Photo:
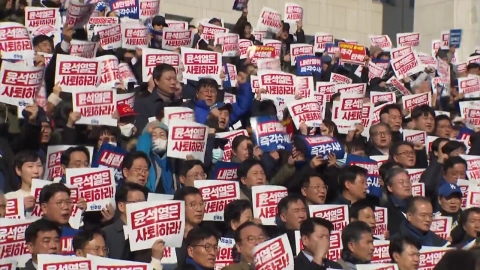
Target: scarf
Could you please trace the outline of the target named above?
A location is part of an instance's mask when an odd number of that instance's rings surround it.
[[[174,194],[175,191],[173,185],[173,174],[171,169],[168,163],[168,159],[165,154],[162,158],[156,154],[153,156],[156,163],[161,169],[161,175],[159,176],[155,174],[154,173],[155,177],[160,177],[161,183],[163,187],[164,194]],[[147,188],[148,188],[153,192],[155,192],[156,188],[155,186],[156,182],[156,178],[155,181],[148,181],[147,184]]]
[[[406,199],[402,199],[398,198],[393,195],[390,195],[388,196],[391,201],[393,205],[400,209],[403,213],[406,213],[406,207],[407,201]]]
[[[422,245],[423,246],[433,246],[433,242],[432,235],[428,232],[422,232],[413,226],[410,222],[406,222],[405,225],[405,227],[409,235],[413,237],[419,241]]]

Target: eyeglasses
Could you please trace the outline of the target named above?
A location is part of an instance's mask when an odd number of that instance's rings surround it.
[[[92,251],[96,254],[100,253],[100,251],[103,251],[104,254],[108,254],[109,252],[109,248],[107,247],[102,247],[104,248],[99,248],[91,249],[91,251]]]
[[[217,94],[217,90],[215,89],[204,89],[200,90],[202,93],[207,94],[215,95]]]
[[[217,251],[218,251],[218,245],[211,245],[207,244],[205,245],[195,245],[192,247],[203,247],[207,252],[211,252],[212,250]]]
[[[397,155],[401,156],[399,155],[409,156],[413,156],[415,155],[415,151],[405,151],[397,154]]]
[[[205,205],[205,203],[203,202],[198,204],[196,203],[192,203],[188,204],[189,208],[194,209],[198,208],[196,207],[201,207],[199,208],[203,209]]]
[[[401,186],[407,187],[411,185],[411,181],[409,180],[403,180],[396,182]]]
[[[70,207],[72,205],[72,201],[71,200],[67,200],[65,201],[60,201],[52,203],[53,204],[58,208],[60,208],[64,206]]]
[[[205,173],[195,173],[192,175],[187,175],[187,177],[193,177],[195,181],[196,180],[202,180],[207,178],[207,174]]]
[[[266,238],[264,235],[261,235],[256,237],[254,236],[249,236],[243,239],[247,241],[247,243],[251,244],[255,244],[257,242],[264,242]]]
[[[379,137],[384,137],[391,134],[389,133],[391,132],[385,131],[377,131],[379,132],[374,132],[373,131],[372,136],[376,137],[381,136]]]

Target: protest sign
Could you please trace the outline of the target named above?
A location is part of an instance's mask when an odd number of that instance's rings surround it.
[[[94,269],[93,267],[94,265],[91,260],[83,257],[75,256],[68,256],[49,254],[37,254],[37,265],[38,263],[37,269],[43,270],[58,269],[77,269],[79,270]]]
[[[408,173],[410,178],[410,182],[413,183],[418,183],[420,180],[421,176],[425,170],[426,169],[406,169]]]
[[[386,83],[388,88],[397,93],[399,93],[404,96],[407,96],[412,94],[404,85],[403,83],[398,80],[395,76],[392,76]]]
[[[262,95],[265,99],[273,99],[278,96],[289,96],[294,97],[296,92],[296,82],[295,75],[283,72],[274,71],[270,71],[258,71],[257,76],[258,74],[260,88],[264,89],[268,92]]]
[[[299,76],[295,78],[296,80],[296,95],[301,97],[302,98],[300,99],[312,97],[311,96],[314,91],[314,85],[313,78],[312,76],[308,76],[300,77]],[[291,102],[295,102],[292,99]]]
[[[229,82],[227,83],[230,87],[235,87],[238,85],[237,76],[237,70],[236,65],[228,63],[224,66],[224,72],[226,76],[225,80]],[[229,93],[225,92],[224,98],[224,102],[226,103],[230,103],[232,104],[236,102],[236,95],[234,94]],[[274,59],[272,60],[276,60],[278,59]],[[231,97],[231,99],[228,98]]]
[[[341,43],[339,44],[340,54],[340,60],[342,64],[348,64],[359,65],[363,66],[365,63],[366,51],[364,46],[357,45],[346,43]]]
[[[427,247],[422,247],[420,251],[420,257],[419,266],[418,270],[428,270],[432,269],[436,266],[443,256],[447,251],[451,250],[451,248],[443,247],[431,247],[425,246]]]
[[[99,88],[107,89],[111,89],[116,87],[120,82],[119,67],[118,58],[112,55],[104,55],[96,58],[101,64],[101,76]]]
[[[261,59],[270,59],[275,58],[275,48],[271,46],[252,46],[247,49],[247,51],[246,58],[250,60],[250,63],[255,64]]]
[[[430,106],[431,104],[431,94],[432,93],[428,92],[427,93],[415,94],[407,96],[402,96],[402,100],[403,108],[408,110],[411,111],[414,107],[422,105],[426,105]]]
[[[389,249],[390,241],[380,240],[374,240],[374,251],[372,255],[372,258],[371,263],[387,263],[391,262],[391,259],[389,253]]]
[[[98,47],[98,43],[97,42],[87,41],[76,40],[72,40],[70,43],[70,50],[69,54],[72,56],[87,58],[94,58],[97,52]]]
[[[385,235],[388,231],[388,209],[385,207],[375,207],[375,211],[374,213],[375,217],[376,225],[374,232],[374,236],[379,239],[385,239]]]
[[[187,107],[165,107],[164,112],[164,117],[161,121],[168,126],[169,126],[171,120],[182,120],[190,122],[194,122],[194,111],[191,109]]]
[[[185,120],[176,120],[176,121],[169,123],[169,128],[167,148],[167,157],[186,159],[187,155],[192,155],[194,158],[203,162],[205,154],[208,135],[208,126]]]
[[[306,147],[306,151],[305,156],[311,158],[318,156],[322,157],[323,159],[327,158],[328,154],[332,153],[339,159],[343,159],[345,154],[345,149],[341,143],[335,138],[327,136],[320,136],[317,135],[313,136],[300,136]]]
[[[96,268],[92,268],[95,270],[119,270],[123,269],[136,270],[154,270],[152,264],[133,261],[125,260],[113,259],[87,254],[87,259],[90,259],[92,261]]]
[[[33,59],[34,55],[34,51],[32,42],[29,35],[27,28],[23,25],[18,23],[10,22],[2,22],[0,26],[0,47],[1,55],[2,59],[14,59],[18,60]]]
[[[451,29],[449,33],[449,47],[461,48],[460,47],[462,36],[462,29]]]
[[[142,21],[153,18],[154,16],[159,14],[160,2],[159,0],[138,0],[139,4],[139,15],[138,19]]]
[[[193,44],[193,39],[194,35],[192,31],[183,29],[178,29],[172,28],[168,27],[170,28],[165,28],[163,29],[162,40],[162,49],[167,50],[173,51],[180,47],[186,47],[191,48]]]
[[[92,163],[92,168],[110,168],[114,169],[115,181],[118,184],[123,179],[122,166],[124,157],[127,155],[127,151],[121,147],[112,145],[112,144],[104,142],[99,149],[95,158]]]
[[[420,33],[416,32],[411,32],[413,33],[398,33],[396,34],[397,44],[398,47],[415,47],[419,46],[420,42]]]
[[[355,264],[356,270],[399,270],[398,266],[397,264],[389,263],[374,263],[372,264]]]
[[[422,65],[418,57],[413,51],[395,59],[391,59],[391,65],[394,71],[397,78],[401,79],[419,72],[422,72],[425,68],[423,64]]]
[[[254,270],[270,269],[294,270],[294,266],[293,264],[294,259],[289,240],[286,233],[282,235],[277,237],[266,241],[257,245],[253,248],[254,266]]]
[[[202,23],[200,24],[203,28],[201,38],[207,41],[207,42],[215,39],[215,35],[225,33],[229,33],[229,29],[212,24],[206,23]]]
[[[222,68],[222,57],[220,53],[195,49],[187,48],[182,48],[181,53],[181,58],[184,65],[183,78],[189,80],[197,81],[203,77],[210,77],[216,80],[219,85],[223,84],[219,76]]]
[[[421,64],[422,64],[427,67],[434,68],[436,69],[438,64],[436,58],[428,54],[424,53],[419,53],[417,54]]]
[[[291,148],[291,143],[290,136],[286,134],[285,130],[283,126],[277,118],[273,116],[262,116],[250,118],[250,121],[252,129],[252,137],[257,145],[264,151],[267,152],[279,150],[283,149],[283,150]]]
[[[110,0],[110,10],[114,12],[120,17],[128,17],[134,19],[139,19],[139,13],[138,9],[139,5],[139,0]]]
[[[31,254],[28,249],[25,239],[25,231],[30,224],[37,219],[16,219],[0,218],[0,246],[2,247],[0,250],[0,260],[9,260],[18,262],[19,265],[24,265],[31,258]]]
[[[248,55],[247,53],[249,47],[253,46],[253,42],[251,40],[245,39],[239,39],[238,44],[238,54],[241,60],[242,59],[246,59]]]
[[[214,36],[214,44],[217,45],[221,45],[223,53],[222,56],[227,57],[234,57],[239,55],[239,35],[234,33],[216,33]]]
[[[306,76],[311,75],[315,72],[320,73],[322,69],[322,62],[320,58],[313,56],[301,56],[296,58],[297,74],[299,76]]]
[[[467,169],[470,170],[475,170],[480,169],[480,156],[472,155],[460,155],[467,163]]]
[[[96,6],[96,4],[89,2],[85,2],[82,0],[68,0],[68,6],[66,12],[66,19],[64,22],[66,25],[73,26],[74,29],[79,29],[84,28],[89,21],[89,19],[94,11]]]
[[[431,227],[430,225],[430,230],[437,235],[446,240],[450,237],[451,229],[452,231],[452,226],[453,222],[452,217],[448,216],[434,216],[432,220]]]
[[[16,261],[10,260],[0,260],[0,269],[5,270],[14,270],[18,269],[17,266],[20,267]]]
[[[321,53],[325,52],[325,45],[329,43],[334,43],[334,38],[332,34],[317,32],[319,33],[315,33],[314,46],[314,52],[317,53]]]
[[[156,49],[146,48],[142,48],[142,61],[143,65],[142,70],[142,79],[145,83],[149,80],[153,73],[154,68],[158,65],[163,63],[168,64],[175,68],[175,69],[178,74],[178,70],[180,62],[180,56],[178,53],[174,52]]]
[[[322,120],[321,110],[320,105],[315,99],[311,98],[304,98],[304,99],[292,101],[287,104],[288,109],[297,129],[300,127],[300,123],[305,123],[309,127],[320,127]]]
[[[153,201],[160,201],[173,200],[173,195],[167,194],[149,193],[148,192],[148,196],[147,200],[148,202]]]
[[[129,21],[121,23],[122,35],[122,48],[127,49],[134,50],[138,48],[148,48],[148,31],[147,27],[140,23],[137,23]],[[130,1],[132,0],[127,0]]]
[[[162,239],[167,247],[181,247],[185,228],[185,201],[169,200],[166,201],[158,201],[140,202],[128,204],[126,210],[127,217],[128,235],[131,251],[150,249],[156,240]]]
[[[87,25],[88,39],[88,40],[92,40],[93,36],[98,33],[100,28],[102,29],[107,29],[114,26],[118,26],[118,31],[116,31],[110,35],[108,36],[120,36],[119,41],[120,41],[120,45],[118,46],[121,46],[121,31],[119,23],[119,18],[117,17],[97,17],[94,16],[90,17]],[[105,28],[101,28],[102,27],[107,27]]]
[[[224,221],[224,211],[227,205],[234,200],[240,199],[240,193],[239,182],[235,181],[209,180],[194,180],[194,186],[199,189],[200,193],[202,194],[203,200],[205,204],[205,210],[203,220],[208,221]]]
[[[374,104],[378,103],[379,102],[395,102],[396,100],[395,93],[393,92],[379,92],[373,91],[371,92],[370,93],[370,102]]]
[[[347,205],[310,205],[309,208],[310,217],[320,217],[330,221],[334,227],[334,231],[343,231],[343,230],[349,222],[349,213]]]
[[[32,104],[37,95],[37,93],[42,85],[43,81],[44,69],[43,67],[35,67],[19,65],[5,61],[3,61],[0,70],[1,81],[0,90],[0,99],[2,103],[16,106],[20,106],[23,104]]]
[[[397,59],[410,53],[412,53],[414,52],[412,47],[396,47],[398,48],[393,48],[390,53],[391,55],[391,60]]]
[[[213,172],[210,178],[212,179],[221,180],[237,180],[237,172],[239,163],[225,162],[221,161],[217,161],[214,168]]]
[[[327,82],[316,82],[316,91],[317,93],[325,95],[325,100],[326,102],[330,102],[331,101],[331,97],[335,92],[335,83]]]
[[[268,31],[267,30],[263,30],[257,29],[252,31],[252,35],[256,38],[254,39],[260,41],[258,42],[263,42],[263,40],[264,40],[266,36]]]
[[[418,196],[425,196],[425,184],[423,183],[412,183],[412,195],[413,197]]]
[[[240,262],[241,258],[241,254],[237,252],[234,251],[235,245],[235,240],[231,238],[227,238],[223,237],[219,239],[218,246],[218,251],[217,256],[215,262],[215,269],[222,269],[227,266],[236,263]]]
[[[66,150],[71,147],[76,147],[71,145],[49,145],[47,149],[46,162],[46,169],[43,178],[53,181],[55,178],[62,177],[63,174],[60,161],[62,153]],[[89,150],[90,161],[89,159],[89,164],[86,164],[87,168],[90,163],[91,163],[93,154],[93,147],[87,145],[87,149]]]
[[[370,137],[370,128],[372,124],[373,112],[374,107],[373,103],[369,103],[371,104],[364,104],[362,108],[362,122],[364,129],[361,135],[367,138],[368,140]]]
[[[335,109],[333,114],[332,121],[337,124],[338,128],[338,132],[342,134],[347,134],[349,130],[354,129],[357,124],[361,124],[362,122],[363,95],[356,93],[342,93],[340,97],[339,106]]]
[[[56,29],[61,29],[62,25],[59,9],[53,8],[39,7],[25,6],[25,25],[30,33],[34,32],[38,29],[44,26],[50,26]]]
[[[232,147],[232,143],[234,138],[240,135],[248,136],[248,132],[244,129],[239,129],[241,130],[236,130],[224,132],[216,133],[216,137],[221,138],[228,139],[228,143],[224,146],[223,153],[223,158],[222,160],[226,162],[229,162],[231,158]]]
[[[85,90],[81,89],[73,94],[73,111],[81,113],[81,119],[77,121],[77,124],[94,125],[98,125],[117,126],[117,119],[113,119],[113,114],[116,110],[117,106],[115,90]]]
[[[300,5],[293,3],[285,3],[284,15],[283,20],[285,23],[294,24],[294,25],[298,22],[302,22],[303,20],[303,9]]]
[[[295,66],[297,57],[304,56],[314,56],[314,49],[313,45],[308,44],[304,44],[296,43],[295,44],[291,44],[290,48],[290,52],[291,66]]]
[[[115,195],[115,182],[113,169],[109,168],[76,168],[72,169],[66,169],[66,183],[72,185],[78,186],[80,195],[78,196],[85,199],[87,203],[87,207],[86,211],[100,211],[106,208],[108,204],[115,205],[114,197]]]
[[[252,193],[253,216],[262,220],[262,224],[267,225],[276,225],[275,221],[277,214],[277,207],[278,203],[282,198],[287,196],[288,192],[285,187],[279,186],[262,185],[260,186],[252,186]]]
[[[78,90],[83,90],[87,91],[91,90],[95,90],[100,81],[101,69],[101,63],[95,59],[90,59],[61,54],[57,54],[56,65],[55,82],[58,82],[61,87],[63,92],[72,93],[76,92]]]
[[[403,132],[403,140],[409,142],[413,144],[420,144],[424,145],[426,143],[427,139],[427,133],[424,131],[420,130],[416,130],[404,129]]]
[[[357,166],[363,168],[367,170],[367,183],[368,188],[367,193],[372,196],[381,197],[382,195],[382,190],[379,181],[379,170],[378,163],[374,160],[367,157],[357,156],[352,154],[348,154],[345,163],[348,166]]]
[[[476,77],[465,77],[461,78],[458,78],[458,91],[459,93],[463,93],[465,98],[479,98],[480,96],[480,79]]]
[[[24,219],[25,217],[24,197],[23,196],[19,196],[15,197],[6,196],[7,198],[5,210],[5,218],[18,219]]]
[[[263,46],[270,46],[275,48],[274,58],[275,57],[280,57],[282,48],[282,42],[278,40],[272,39],[264,39],[263,42]]]
[[[392,48],[392,43],[390,37],[387,35],[369,35],[369,38],[372,46],[378,47],[382,49],[382,51],[390,51]]]
[[[110,50],[120,48],[122,45],[122,35],[121,26],[119,25],[113,25],[109,26],[99,26],[95,28],[96,32],[100,39],[100,46],[101,46],[103,50]]]
[[[440,49],[444,50],[448,50],[450,46],[449,45],[450,35],[450,31],[448,30],[446,31],[442,31],[441,34],[440,45]]]
[[[260,13],[259,20],[258,18],[257,24],[257,28],[259,28],[267,30],[274,33],[278,33],[281,30],[282,26],[282,15],[277,11],[273,9],[267,7],[263,7]]]
[[[330,82],[333,82],[337,84],[351,84],[353,80],[350,78],[346,76],[337,73],[333,73],[333,71],[330,76]]]
[[[188,30],[188,22],[174,20],[170,20],[166,19],[166,22],[168,25],[168,29],[173,30],[173,29],[180,30]],[[163,30],[164,32],[167,28],[164,28]]]
[[[330,236],[330,247],[327,254],[327,258],[330,260],[335,261],[339,260],[341,258],[341,254],[343,247],[343,245],[341,239],[341,232],[339,231],[331,231]]]
[[[373,79],[374,78],[383,78],[386,73],[386,69],[385,69],[379,65],[378,65],[372,62],[374,61],[369,61],[368,64],[368,75],[369,81]]]

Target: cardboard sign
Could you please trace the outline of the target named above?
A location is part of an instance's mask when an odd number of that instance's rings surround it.
[[[317,32],[319,33],[315,33],[314,46],[314,52],[317,53],[321,53],[325,52],[326,44],[333,43],[334,43],[334,38],[332,34]]]
[[[165,28],[163,29],[162,44],[162,48],[165,50],[170,50],[172,51],[180,47],[184,47],[191,48],[193,44],[193,39],[194,35],[192,31],[184,29],[171,28],[169,27],[170,28]]]
[[[180,62],[180,56],[178,53],[164,50],[155,49],[147,48],[142,48],[142,65],[143,63],[142,72],[142,79],[145,83],[149,80],[153,73],[154,68],[158,65],[163,63],[164,64],[168,64],[175,68],[176,72],[178,73]]]
[[[293,254],[291,248],[287,235],[284,234],[275,238],[264,242],[257,245],[253,248],[254,266],[254,270],[270,269],[274,269],[293,270],[294,268],[293,262],[294,262]]]
[[[412,33],[397,33],[396,37],[397,41],[397,46],[400,47],[415,47],[419,46],[420,42],[420,33],[416,32]]]
[[[87,91],[91,90],[95,90],[100,81],[101,69],[101,63],[97,60],[78,57],[74,57],[69,55],[58,54],[56,64],[55,82],[59,82],[59,86],[61,86],[63,92],[74,93],[78,90],[83,90]]]
[[[43,82],[44,68],[42,67],[32,67],[11,63],[3,60],[0,70],[1,83],[0,88],[0,98],[3,103],[18,106],[32,104]]]
[[[254,217],[262,220],[262,224],[267,225],[276,225],[275,221],[277,214],[277,207],[278,203],[282,198],[287,196],[288,192],[285,187],[277,186],[264,185],[262,186],[252,186],[252,195],[253,213]]]
[[[205,205],[205,209],[204,216],[203,220],[208,221],[224,221],[224,211],[227,205],[234,200],[240,199],[240,193],[239,182],[235,181],[207,180],[194,180],[194,186],[199,189],[202,195]]]
[[[334,227],[334,231],[342,231],[349,222],[349,214],[347,205],[310,205],[309,208],[310,217],[320,217],[328,220],[332,223]]]
[[[187,155],[192,155],[196,159],[201,160],[203,163],[205,154],[208,135],[208,127],[204,125],[189,121],[183,120],[177,120],[169,124],[168,142],[167,147],[167,157],[186,159]]]

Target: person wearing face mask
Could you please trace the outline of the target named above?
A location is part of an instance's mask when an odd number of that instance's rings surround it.
[[[120,139],[121,141],[121,145],[128,151],[132,150],[135,141],[132,137],[136,132],[136,127],[134,126],[136,113],[129,105],[125,104],[118,104],[117,109],[119,115],[118,126],[120,130],[121,135]]]
[[[149,169],[148,178],[146,185],[147,188],[152,192],[164,194],[174,194],[178,184],[175,178],[171,159],[166,156],[168,135],[168,128],[164,123],[157,121],[148,123],[143,131],[142,135],[138,138],[137,151],[141,151],[148,155],[152,164]]]

